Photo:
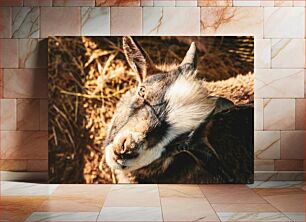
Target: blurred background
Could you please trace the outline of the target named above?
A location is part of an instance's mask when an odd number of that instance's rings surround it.
[[[48,44],[48,55],[49,123],[48,127],[49,133],[48,143],[49,147],[49,183],[111,183],[115,181],[114,176],[105,163],[103,143],[108,122],[111,118],[117,103],[122,95],[136,85],[135,75],[126,62],[121,45],[121,37],[49,37]],[[170,37],[165,36],[161,37],[133,37],[137,42],[146,50],[155,64],[169,64],[181,62],[192,41],[196,43],[198,54],[198,77],[207,80],[206,86],[211,95],[218,95],[226,97],[237,103],[248,103],[253,102],[254,41],[253,37]]]

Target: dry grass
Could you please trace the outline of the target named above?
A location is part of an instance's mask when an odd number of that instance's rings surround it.
[[[49,175],[51,183],[109,183],[114,182],[115,178],[105,163],[103,141],[105,137],[107,125],[113,114],[117,103],[123,94],[136,85],[135,75],[128,66],[124,58],[121,47],[121,39],[117,37],[104,38],[68,37],[49,37]],[[245,74],[253,70],[253,38],[219,37],[204,38],[194,37],[189,38],[157,37],[151,37],[143,38],[137,37],[135,38],[152,56],[152,60],[160,64],[173,62],[180,63],[191,41],[195,41],[199,50],[199,73],[208,80],[214,80],[227,79],[240,73]],[[237,103],[246,103],[252,101],[253,95],[253,89],[252,74],[240,76],[229,81],[212,82],[207,85],[209,92],[216,95],[222,95],[231,99]]]

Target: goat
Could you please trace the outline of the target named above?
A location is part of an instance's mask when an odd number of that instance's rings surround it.
[[[117,105],[116,110],[110,123],[105,141],[105,151],[106,163],[114,171],[119,183],[249,183],[253,181],[253,105],[240,105],[236,106],[230,101],[224,98],[210,97],[203,85],[203,81],[196,78],[196,47],[193,42],[180,65],[158,66],[154,64],[146,52],[130,37],[123,37],[123,49],[128,63],[133,70],[137,74],[138,86],[125,94]]]

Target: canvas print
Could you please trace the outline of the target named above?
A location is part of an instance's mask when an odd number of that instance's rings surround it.
[[[88,37],[48,37],[49,77],[49,183],[203,183],[253,183],[254,127],[254,39],[250,36],[205,37],[187,36],[156,36],[148,37],[134,36]]]

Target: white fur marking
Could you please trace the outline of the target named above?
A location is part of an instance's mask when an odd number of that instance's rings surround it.
[[[192,75],[183,75],[178,77],[176,81],[170,86],[166,93],[165,97],[168,101],[168,120],[172,127],[176,130],[178,134],[184,133],[195,129],[207,116],[212,110],[214,106],[207,98],[207,94],[206,90],[199,81],[195,80]]]

